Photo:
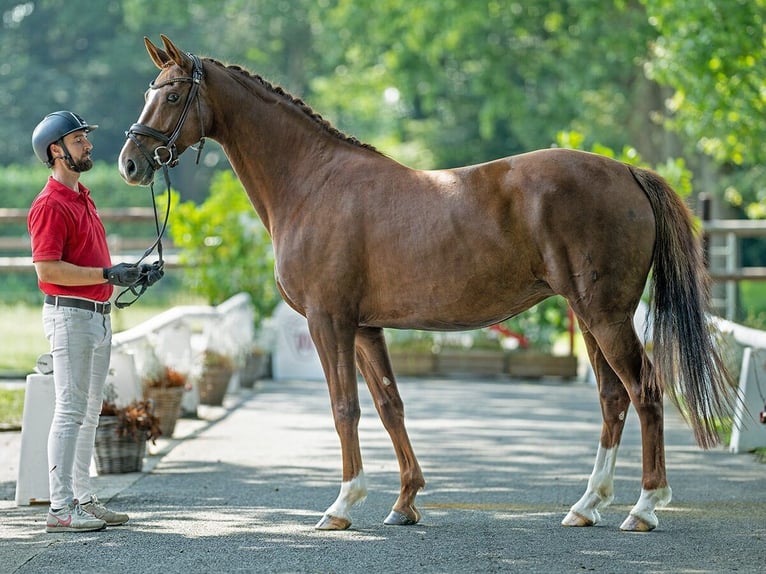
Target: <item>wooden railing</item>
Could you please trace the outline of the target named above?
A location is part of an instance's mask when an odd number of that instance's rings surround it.
[[[0,237],[0,269],[6,272],[33,272],[34,268],[32,263],[29,236]],[[153,236],[140,237],[109,234],[107,239],[111,253],[115,262],[134,259],[142,254],[157,238]],[[135,207],[113,209],[107,208],[99,210],[99,214],[108,231],[110,223],[154,223],[154,211],[150,208],[142,208]],[[28,209],[10,208],[0,208],[0,225],[25,223],[27,219]],[[173,243],[166,234],[163,240],[163,250],[164,258],[168,267],[178,266],[178,258]],[[4,255],[8,253],[25,252],[29,255]]]

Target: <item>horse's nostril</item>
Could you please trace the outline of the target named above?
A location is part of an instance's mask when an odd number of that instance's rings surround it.
[[[133,175],[136,171],[136,166],[133,160],[128,159],[126,162],[126,173],[129,175]]]

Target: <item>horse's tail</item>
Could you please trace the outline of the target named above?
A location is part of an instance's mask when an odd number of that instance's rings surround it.
[[[656,221],[656,239],[653,258],[653,270],[651,288],[654,314],[653,341],[654,373],[650,381],[643,382],[644,391],[666,391],[693,429],[698,444],[705,449],[720,442],[715,422],[730,412],[733,387],[721,354],[715,343],[715,338],[706,318],[709,304],[709,277],[705,267],[700,243],[695,234],[691,214],[683,201],[662,177],[652,172],[630,166],[630,171],[650,201]]]

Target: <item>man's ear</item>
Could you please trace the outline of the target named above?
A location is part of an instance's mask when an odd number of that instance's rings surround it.
[[[51,158],[55,159],[64,157],[63,148],[57,143],[59,142],[54,142],[49,145],[48,150],[50,154]]]

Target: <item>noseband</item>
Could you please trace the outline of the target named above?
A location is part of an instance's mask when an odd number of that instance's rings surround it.
[[[199,163],[200,155],[205,142],[204,129],[201,113],[201,106],[198,94],[201,83],[204,76],[203,68],[199,58],[192,54],[188,54],[193,63],[192,77],[183,77],[173,78],[159,84],[150,83],[149,88],[153,90],[175,83],[190,83],[191,87],[187,95],[184,106],[173,131],[169,136],[155,129],[140,123],[134,123],[126,133],[126,137],[132,140],[155,170],[161,167],[175,167],[179,160],[176,144],[178,138],[193,104],[196,99],[200,126],[200,139],[196,148],[192,146],[197,152],[196,163]],[[148,136],[162,143],[154,149],[153,156],[140,141],[136,135]],[[162,155],[167,155],[163,161]]]

